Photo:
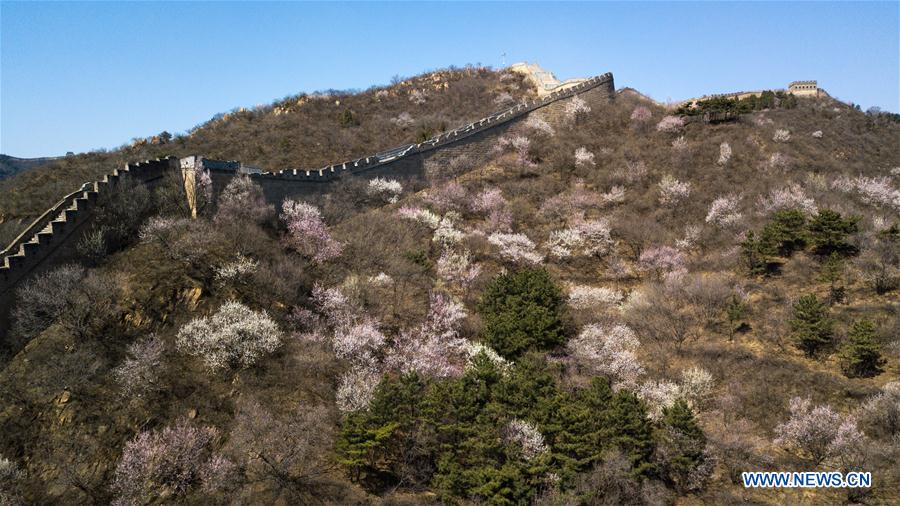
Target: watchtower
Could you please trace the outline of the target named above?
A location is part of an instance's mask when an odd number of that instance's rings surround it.
[[[819,95],[819,91],[816,80],[812,80],[810,81],[799,81],[791,82],[789,85],[788,91],[796,96],[804,96],[817,98]]]

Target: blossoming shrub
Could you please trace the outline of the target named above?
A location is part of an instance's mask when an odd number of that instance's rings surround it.
[[[194,319],[180,329],[176,338],[176,344],[180,351],[200,358],[210,370],[220,370],[230,368],[245,368],[254,364],[263,356],[273,352],[280,346],[282,334],[277,325],[265,311],[255,311],[236,301],[224,303],[212,316]]]

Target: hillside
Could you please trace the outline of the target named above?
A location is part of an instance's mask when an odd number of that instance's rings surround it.
[[[219,115],[184,134],[173,136],[167,132],[138,139],[109,152],[94,152],[65,157],[11,178],[0,180],[0,242],[5,244],[45,209],[86,181],[94,180],[129,162],[172,155],[183,156],[198,154],[220,160],[239,160],[248,165],[274,170],[289,168],[318,168],[326,164],[367,155],[405,143],[424,140],[442,131],[485,116],[523,98],[537,95],[520,74],[496,72],[480,67],[441,70],[402,80],[389,86],[375,87],[362,92],[329,91],[286,97],[269,105],[238,109]]]
[[[102,203],[93,230],[112,240],[99,249],[84,241],[84,262],[37,276],[17,291],[12,339],[28,345],[2,363],[0,394],[0,503],[121,504],[736,504],[889,504],[900,492],[900,343],[900,190],[900,124],[867,115],[832,99],[798,99],[795,108],[767,108],[718,125],[679,119],[634,91],[589,109],[571,98],[563,116],[547,122],[536,112],[499,137],[488,161],[474,166],[461,157],[429,170],[421,185],[391,179],[349,179],[329,193],[274,209],[251,179],[237,178],[193,218],[178,201],[178,180],[151,191],[136,185]],[[497,109],[497,96],[533,93],[508,73],[469,70],[452,72],[417,105],[410,91],[444,79],[428,75],[386,89],[328,98],[292,98],[258,111],[237,112],[204,125],[185,137],[67,159],[0,182],[0,210],[7,221],[33,217],[72,186],[126,160],[199,153],[267,168],[314,167],[404,143]],[[872,489],[748,490],[739,483],[742,470],[870,470]],[[404,128],[394,120],[406,111],[414,121]]]
[[[21,158],[0,154],[0,180],[10,177],[16,174],[51,162],[59,158],[53,157],[29,158]]]

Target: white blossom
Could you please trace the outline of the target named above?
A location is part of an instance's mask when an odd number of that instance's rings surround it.
[[[575,285],[570,288],[568,300],[570,307],[577,309],[587,309],[607,305],[612,305],[621,303],[624,297],[622,293],[611,288],[582,285]]]
[[[594,160],[594,154],[586,149],[585,147],[579,147],[575,152],[575,163],[576,167],[594,167],[596,164]]]
[[[362,410],[368,407],[381,380],[381,373],[376,367],[360,365],[352,367],[341,376],[336,393],[336,401],[338,409],[344,413],[348,413]]]
[[[395,180],[377,177],[369,181],[367,189],[368,194],[376,196],[389,203],[396,203],[403,190],[401,183]]]
[[[637,387],[637,382],[644,373],[644,369],[638,360],[635,351],[640,344],[635,334],[629,327],[619,324],[610,326],[595,324],[587,325],[568,345],[570,352],[576,359],[585,364],[595,373],[609,378],[614,388],[626,388],[633,389]]]
[[[732,156],[732,148],[727,142],[723,142],[720,146],[720,152],[719,157],[717,163],[723,166],[727,164],[730,160]]]
[[[547,447],[545,443],[543,435],[532,425],[525,421],[517,419],[512,419],[507,425],[505,433],[508,441],[518,445],[522,451],[522,455],[526,460],[530,460],[547,451]]]
[[[667,206],[675,206],[689,196],[691,192],[691,183],[679,181],[670,175],[665,175],[658,184],[660,192],[659,200],[662,205]]]
[[[489,243],[499,248],[501,256],[508,260],[515,262],[524,261],[529,263],[538,264],[543,261],[543,256],[538,253],[534,244],[528,237],[523,234],[501,233],[493,233],[488,238]]]
[[[739,200],[737,196],[733,195],[727,195],[715,199],[710,206],[709,211],[705,219],[706,222],[722,227],[728,227],[734,225],[742,218],[742,214],[739,210]]]
[[[180,329],[176,337],[177,348],[186,353],[200,357],[209,369],[215,370],[230,367],[247,367],[254,364],[261,356],[273,352],[280,346],[282,335],[276,324],[265,311],[255,311],[236,301],[225,302],[212,316],[194,319]]]

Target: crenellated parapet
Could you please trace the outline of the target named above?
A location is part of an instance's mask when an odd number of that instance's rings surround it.
[[[123,168],[114,170],[100,180],[87,183],[63,198],[34,221],[0,253],[0,307],[0,332],[7,328],[9,309],[12,305],[14,288],[26,277],[65,262],[78,260],[75,245],[88,228],[99,196],[106,192],[114,191],[120,179],[126,176],[144,184],[153,185],[162,179],[167,171],[181,171],[189,204],[194,201],[196,184],[194,178],[198,171],[210,174],[215,195],[237,174],[247,174],[262,187],[267,200],[278,205],[285,199],[321,192],[330,183],[345,175],[368,177],[381,176],[404,180],[423,176],[425,161],[447,162],[453,157],[465,155],[476,161],[488,157],[497,139],[516,123],[536,111],[552,119],[561,115],[568,99],[579,96],[589,103],[606,102],[614,97],[614,82],[611,72],[576,83],[532,100],[525,100],[508,108],[441,134],[421,143],[408,144],[365,156],[317,168],[299,169],[293,168],[270,172],[245,166],[237,161],[223,161],[194,156],[180,159],[173,157],[128,164]]]

